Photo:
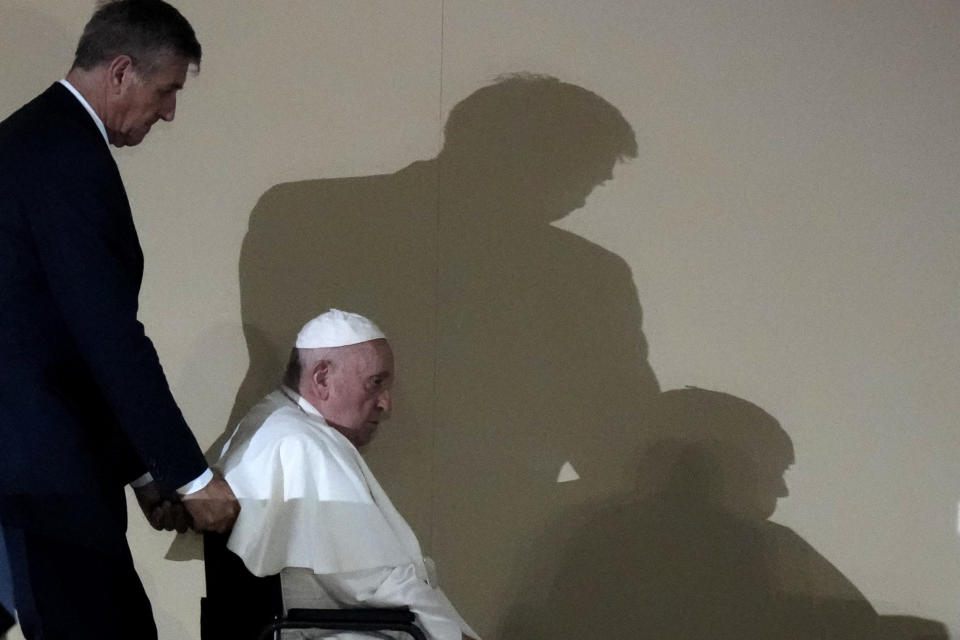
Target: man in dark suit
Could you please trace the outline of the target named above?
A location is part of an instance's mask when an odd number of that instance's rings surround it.
[[[103,5],[86,25],[69,75],[0,123],[0,506],[0,514],[13,577],[17,614],[26,638],[156,638],[151,609],[134,567],[126,540],[125,483],[133,484],[143,511],[156,528],[183,528],[189,520],[197,530],[226,531],[240,509],[227,483],[210,471],[170,392],[154,348],[136,317],[143,258],[122,181],[108,146],[138,145],[158,120],[173,120],[177,95],[191,66],[200,64],[201,48],[189,23],[176,9],[159,0],[123,0]]]

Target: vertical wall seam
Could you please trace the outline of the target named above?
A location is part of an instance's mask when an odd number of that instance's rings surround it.
[[[436,172],[434,212],[435,220],[434,255],[435,259],[434,292],[433,368],[431,426],[430,489],[430,526],[429,537],[431,550],[435,548],[435,534],[437,519],[437,479],[436,475],[438,450],[437,436],[439,428],[438,421],[438,402],[437,398],[439,370],[440,274],[440,195],[442,179],[442,162],[436,161]],[[437,111],[437,157],[439,158],[443,143],[443,106],[444,94],[445,0],[440,0],[439,69],[439,87]]]

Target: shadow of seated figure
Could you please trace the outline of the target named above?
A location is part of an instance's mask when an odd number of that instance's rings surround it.
[[[560,547],[564,559],[556,572],[541,566],[533,572],[549,586],[539,600],[517,610],[506,638],[638,638],[682,640],[774,640],[875,639],[877,614],[862,593],[833,565],[792,529],[770,521],[778,499],[788,496],[783,474],[794,461],[792,442],[777,420],[753,404],[725,393],[689,388],[664,392],[651,406],[650,424],[660,436],[639,458],[640,484],[636,494],[622,503],[572,515],[582,523],[578,533],[565,541],[545,536],[543,545]],[[545,626],[531,627],[523,620],[548,620]]]

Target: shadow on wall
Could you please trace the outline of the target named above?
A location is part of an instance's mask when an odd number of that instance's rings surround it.
[[[538,561],[525,580],[530,596],[513,610],[503,638],[627,638],[811,640],[840,639],[932,640],[949,638],[945,627],[937,622],[903,616],[878,616],[863,594],[815,549],[789,528],[770,521],[778,500],[788,495],[783,473],[794,461],[793,442],[775,419],[757,406],[731,395],[694,388],[664,392],[652,406],[650,426],[658,436],[640,457],[638,487],[627,500],[611,506],[566,515],[582,524],[568,540],[548,529],[540,546],[564,549],[562,563]]]
[[[563,506],[622,493],[633,475],[626,464],[643,439],[642,406],[659,391],[648,361],[639,301],[629,268],[617,255],[550,224],[582,206],[592,189],[609,178],[618,159],[636,156],[635,134],[616,108],[586,89],[546,77],[518,74],[476,91],[453,108],[445,128],[445,145],[437,158],[414,163],[394,174],[280,184],[265,192],[252,213],[240,260],[242,315],[251,368],[238,392],[230,425],[277,383],[295,333],[307,319],[331,306],[372,316],[391,337],[399,367],[394,417],[368,455],[375,471],[436,559],[450,597],[481,634],[494,628],[515,595],[522,565],[544,524]],[[565,476],[581,479],[559,485],[556,480],[567,462]],[[402,431],[402,442],[391,442],[390,430]]]
[[[295,334],[304,321],[332,306],[374,317],[391,338],[399,367],[393,419],[365,456],[440,568],[446,593],[482,636],[509,638],[902,638],[946,638],[942,624],[910,618],[880,619],[858,589],[796,533],[768,520],[785,489],[782,474],[793,458],[791,440],[772,417],[748,402],[713,392],[691,390],[662,393],[648,360],[640,306],[630,270],[617,255],[551,224],[584,205],[590,191],[609,177],[616,161],[637,155],[634,132],[615,107],[586,89],[550,78],[516,74],[476,91],[451,110],[441,154],[387,175],[278,184],[263,195],[251,215],[240,258],[241,313],[251,363],[230,417],[230,426],[277,384]]]

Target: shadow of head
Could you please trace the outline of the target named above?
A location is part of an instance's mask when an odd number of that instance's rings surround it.
[[[548,76],[525,73],[505,75],[497,81],[474,92],[453,108],[445,126],[445,144],[438,159],[444,176],[450,176],[444,182],[459,193],[484,201],[504,197],[524,205],[516,211],[533,216],[537,222],[555,220],[580,207],[594,188],[612,177],[612,169],[618,160],[637,157],[637,145],[633,130],[617,108],[593,92]]]
[[[767,519],[774,513],[778,499],[789,495],[783,474],[795,462],[791,439],[774,418],[758,406],[729,394],[696,388],[664,391],[653,406],[653,425],[663,436],[648,449],[642,459],[640,488],[672,502],[689,506],[716,509],[753,519]]]

